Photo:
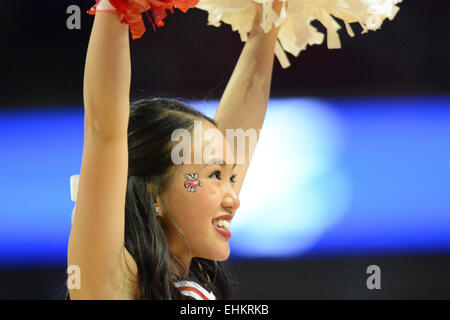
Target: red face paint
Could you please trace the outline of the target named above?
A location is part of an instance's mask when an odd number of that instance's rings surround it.
[[[184,183],[184,185],[188,192],[195,192],[196,190],[195,188],[198,186],[202,186],[202,181],[201,183],[198,179],[199,175],[197,173],[193,173],[191,174],[185,174],[185,179],[187,179]]]

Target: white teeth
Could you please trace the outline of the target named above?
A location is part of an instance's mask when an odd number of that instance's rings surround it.
[[[214,224],[218,226],[218,227],[222,227],[227,229],[230,228],[230,222],[226,220],[216,220]]]

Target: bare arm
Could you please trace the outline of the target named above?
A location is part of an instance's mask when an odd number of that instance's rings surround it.
[[[84,94],[85,114],[89,126],[105,135],[111,136],[124,135],[127,129],[129,112],[129,99],[131,72],[128,25],[120,24],[120,15],[100,12],[95,17],[94,23],[89,43],[86,61],[84,79]],[[113,8],[107,0],[105,6]],[[101,4],[106,2],[102,0]]]
[[[83,154],[74,220],[68,246],[68,265],[78,265],[81,271],[81,289],[70,289],[71,299],[98,299],[121,298],[123,253],[124,243],[125,201],[128,163],[127,132],[129,113],[129,95],[131,74],[128,29],[128,25],[121,25],[118,14],[97,12],[94,22],[87,53],[84,82],[84,106],[85,110]]]
[[[274,59],[274,48],[278,34],[279,28],[274,28],[266,34],[259,25],[260,19],[258,14],[249,37],[246,43],[220,102],[215,118],[218,124],[219,129],[225,133],[225,129],[255,129],[258,135],[265,117],[267,105],[269,99]],[[246,163],[236,167],[238,172],[238,179],[235,185],[236,192],[239,194],[242,185],[251,160],[249,156],[254,150],[249,150],[248,142],[246,144]],[[274,2],[274,10],[279,14],[281,7],[281,2]]]

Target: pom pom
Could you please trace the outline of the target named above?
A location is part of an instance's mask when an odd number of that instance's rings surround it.
[[[322,44],[325,36],[310,24],[314,20],[318,20],[327,30],[327,48],[332,49],[342,48],[337,30],[342,29],[333,17],[340,19],[344,21],[347,32],[351,37],[355,36],[349,23],[359,22],[363,30],[363,34],[370,30],[378,30],[386,18],[393,20],[400,7],[395,6],[403,0],[277,0],[283,3],[279,16],[272,8],[273,0],[200,0],[197,7],[208,12],[208,25],[219,27],[222,22],[231,25],[233,31],[238,31],[243,42],[247,41],[248,35],[252,28],[254,18],[257,12],[257,5],[262,5],[261,27],[266,34],[274,27],[280,27],[277,43],[275,47],[275,53],[283,68],[288,68],[290,64],[285,53],[286,51],[297,57],[301,51],[305,50],[307,45]]]
[[[109,0],[112,6],[120,12],[121,16],[121,23],[130,25],[130,31],[132,35],[132,39],[137,39],[142,37],[146,30],[142,16],[144,11],[152,25],[154,31],[156,31],[155,25],[159,28],[164,26],[164,19],[167,15],[166,10],[170,10],[171,13],[174,13],[174,6],[185,13],[191,8],[194,8],[197,4],[199,0]],[[97,3],[87,12],[92,15],[96,13],[96,5],[100,1],[96,0]],[[152,19],[148,11],[150,11],[154,19]]]

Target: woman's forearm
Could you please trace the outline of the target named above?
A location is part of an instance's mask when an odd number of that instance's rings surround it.
[[[86,123],[90,128],[107,135],[123,134],[127,130],[129,111],[129,98],[131,75],[131,68],[128,25],[120,23],[120,14],[97,12],[95,18],[89,42],[86,60],[84,78],[84,87],[83,91]],[[102,0],[103,8],[108,8],[109,2]]]
[[[216,116],[219,125],[225,128],[260,129],[263,123],[270,94],[271,83],[274,59],[274,48],[278,36],[279,28],[273,28],[266,35],[259,25],[259,20],[255,20],[255,24],[245,45],[223,95],[220,102]]]

